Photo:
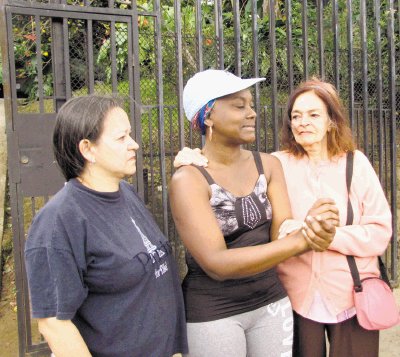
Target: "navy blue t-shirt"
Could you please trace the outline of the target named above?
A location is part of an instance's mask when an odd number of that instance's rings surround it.
[[[118,192],[102,193],[91,190],[80,184],[76,179],[72,179],[47,203],[35,217],[28,234],[25,251],[26,266],[31,300],[32,314],[34,318],[56,317],[63,320],[71,320],[76,325],[92,354],[101,357],[130,357],[139,356],[166,357],[180,352],[187,353],[186,328],[182,295],[178,276],[170,245],[157,226],[148,210],[129,184],[122,181]]]

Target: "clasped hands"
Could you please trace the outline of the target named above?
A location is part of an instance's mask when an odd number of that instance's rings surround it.
[[[310,209],[302,226],[301,231],[310,248],[317,252],[325,251],[329,246],[333,240],[336,232],[336,228],[339,224],[339,212],[333,200],[329,198],[319,198]]]

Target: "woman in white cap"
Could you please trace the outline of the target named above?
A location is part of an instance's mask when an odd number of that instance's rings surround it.
[[[170,198],[172,213],[180,236],[187,250],[188,272],[183,283],[188,333],[189,353],[190,357],[226,357],[291,356],[293,327],[292,308],[286,293],[278,278],[275,267],[280,262],[313,249],[323,251],[328,247],[334,235],[339,212],[331,199],[320,199],[311,208],[302,228],[293,230],[282,223],[292,216],[282,169],[278,159],[267,154],[243,150],[242,145],[255,141],[255,126],[256,114],[253,109],[253,98],[248,88],[265,78],[242,79],[228,72],[220,70],[208,70],[198,73],[189,80],[184,90],[183,99],[186,116],[207,137],[202,152],[208,160],[208,167],[190,166],[181,167],[174,175],[170,184]]]
[[[364,154],[356,150],[343,105],[334,87],[326,82],[313,78],[301,84],[289,97],[281,144],[285,150],[273,154],[282,165],[294,219],[301,221],[308,215],[313,215],[310,209],[318,198],[328,196],[334,199],[340,213],[340,220],[329,248],[322,252],[310,251],[286,260],[278,266],[279,276],[288,293],[294,312],[294,332],[293,355],[297,357],[327,357],[327,345],[329,340],[329,357],[377,357],[379,353],[379,331],[365,329],[359,325],[354,306],[353,290],[354,286],[346,256],[351,255],[355,257],[361,279],[380,275],[376,258],[384,252],[391,237],[391,212],[375,171]],[[354,155],[352,182],[349,191],[346,184],[346,157],[351,151]],[[203,166],[205,160],[199,161],[187,148],[181,161],[186,164],[193,162]],[[275,209],[274,196],[269,192],[279,169],[274,169],[267,193],[272,205],[274,215],[281,212]],[[247,167],[237,167],[233,174],[235,178],[251,174]],[[347,223],[347,211],[353,212],[352,224]],[[218,176],[218,182],[224,180],[224,176]],[[352,210],[347,209],[350,198]],[[274,236],[274,222],[270,233]],[[305,230],[304,234],[309,235],[312,230]],[[215,163],[208,171],[215,170]],[[209,158],[208,151],[204,150],[205,155]],[[264,356],[273,355],[265,352]]]

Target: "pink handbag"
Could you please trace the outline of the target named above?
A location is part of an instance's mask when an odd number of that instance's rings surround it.
[[[384,280],[374,277],[366,278],[361,281],[361,285],[354,287],[354,299],[357,318],[360,325],[367,330],[380,330],[389,328],[395,326],[400,323],[400,315],[393,292],[389,286]]]
[[[400,323],[400,312],[393,294],[388,277],[386,273],[386,268],[381,258],[378,256],[381,277],[368,277],[362,280],[360,278],[356,263],[353,256],[346,256],[354,283],[354,301],[357,319],[360,325],[367,330],[380,330],[389,328],[395,326]],[[346,178],[348,192],[351,184],[353,165],[353,152],[347,153]],[[353,210],[349,199],[348,198],[347,225],[351,225],[353,220]]]

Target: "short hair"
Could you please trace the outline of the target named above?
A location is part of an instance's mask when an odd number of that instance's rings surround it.
[[[307,154],[303,147],[297,143],[292,132],[291,125],[291,113],[296,99],[301,95],[307,92],[312,92],[316,95],[323,101],[327,108],[328,114],[332,122],[331,130],[327,134],[327,144],[328,154],[330,158],[349,151],[354,151],[356,146],[354,142],[351,130],[348,124],[348,118],[342,102],[334,86],[329,83],[314,77],[302,83],[293,91],[288,100],[286,115],[286,120],[283,121],[282,132],[282,141],[281,139],[282,148],[297,157],[302,157]]]
[[[57,114],[55,126],[53,133],[53,151],[57,162],[66,180],[79,176],[83,171],[85,164],[85,159],[79,149],[80,140],[87,139],[94,143],[98,140],[101,135],[103,128],[104,120],[108,112],[113,108],[121,106],[116,98],[96,95],[85,96],[75,97],[64,103]]]

